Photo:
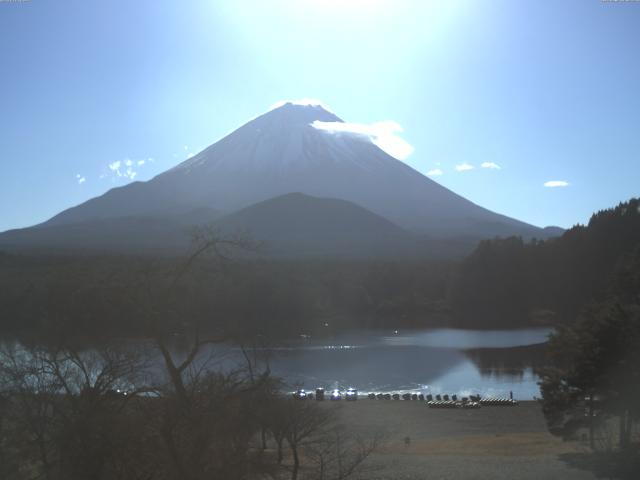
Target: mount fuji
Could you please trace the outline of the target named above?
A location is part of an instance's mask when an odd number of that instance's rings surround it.
[[[368,136],[325,127],[334,123],[338,128],[344,121],[320,105],[286,103],[252,120],[191,158],[146,182],[135,182],[110,190],[103,195],[66,210],[37,226],[0,234],[0,247],[130,250],[149,248],[175,248],[187,242],[185,227],[207,222],[259,231],[277,243],[291,234],[299,246],[310,240],[316,246],[319,228],[299,229],[301,217],[309,227],[318,215],[322,231],[332,230],[335,241],[345,232],[346,218],[337,213],[347,209],[354,225],[368,225],[356,236],[352,228],[337,245],[349,244],[351,250],[357,250],[358,243],[380,237],[391,250],[396,238],[405,249],[409,237],[419,243],[427,238],[446,242],[463,239],[471,241],[498,236],[516,235],[543,238],[557,232],[539,228],[485,209],[456,194],[391,156],[374,144]],[[282,213],[285,205],[299,217],[292,216],[289,224]],[[271,220],[278,225],[278,234],[274,236],[274,229],[264,229]],[[296,202],[303,202],[307,209],[290,209]],[[279,201],[263,204],[282,196]]]

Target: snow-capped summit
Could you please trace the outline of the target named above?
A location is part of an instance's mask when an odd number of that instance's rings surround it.
[[[187,172],[205,170],[209,171],[226,168],[233,170],[252,169],[264,170],[273,168],[283,164],[291,164],[309,157],[304,152],[305,146],[314,140],[315,133],[312,124],[317,121],[326,122],[343,122],[341,119],[318,104],[303,104],[286,102],[255,118],[203,151],[174,168],[173,171]]]

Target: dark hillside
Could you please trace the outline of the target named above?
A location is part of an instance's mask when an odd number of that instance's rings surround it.
[[[613,280],[614,273],[625,266],[628,256],[640,243],[640,199],[632,199],[615,207],[595,213],[586,226],[575,226],[558,238],[542,241],[525,242],[519,237],[483,241],[461,265],[452,283],[449,298],[458,324],[470,326],[499,326],[510,327],[544,321],[565,322],[573,319],[584,305],[603,296]]]

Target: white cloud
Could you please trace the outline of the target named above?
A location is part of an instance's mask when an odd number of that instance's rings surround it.
[[[569,186],[569,183],[565,181],[559,180],[554,180],[552,181],[548,181],[544,183],[544,187],[554,188],[557,187],[565,187]]]
[[[428,171],[427,174],[429,176],[438,176],[443,175],[444,172],[439,168],[438,168]]]
[[[463,163],[455,166],[456,171],[461,172],[470,170],[474,169],[474,166],[467,163]]]
[[[501,168],[499,165],[493,162],[483,162],[481,165],[482,168],[493,169],[495,169],[500,170]]]
[[[315,128],[333,134],[349,134],[367,137],[373,143],[390,155],[401,160],[405,159],[415,150],[410,144],[396,134],[402,131],[402,127],[397,123],[393,121],[387,121],[374,123],[369,125],[364,124],[341,122],[330,122],[314,121],[311,125]]]
[[[116,177],[125,178],[132,180],[138,175],[137,168],[144,166],[148,162],[153,162],[152,158],[138,160],[134,160],[126,157],[124,160],[119,160],[108,164],[108,168],[111,173],[110,176],[105,173],[100,175],[100,179],[111,176],[112,180]]]
[[[83,176],[79,174],[76,174],[76,177],[78,184],[83,184],[86,180],[87,179]]]

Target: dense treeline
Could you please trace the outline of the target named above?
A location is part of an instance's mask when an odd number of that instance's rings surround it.
[[[575,226],[560,237],[546,241],[533,241],[526,243],[520,238],[495,239],[481,242],[473,254],[463,261],[452,282],[449,299],[457,324],[468,326],[488,325],[511,327],[545,321],[564,323],[574,320],[585,304],[604,298],[615,272],[625,265],[629,255],[640,242],[640,200],[633,199],[614,208],[594,213],[587,226]]]
[[[603,299],[584,308],[574,322],[557,329],[551,337],[548,348],[551,365],[539,370],[543,410],[551,431],[564,437],[573,437],[586,430],[593,451],[598,452],[607,467],[602,470],[608,478],[636,478],[640,467],[638,420],[640,420],[640,245],[621,264]]]
[[[320,261],[240,261],[224,263],[222,275],[217,261],[202,258],[186,275],[171,300],[171,306],[160,312],[161,321],[169,324],[174,331],[182,331],[195,321],[205,329],[219,331],[227,336],[240,329],[277,336],[305,333],[332,333],[337,330],[358,327],[419,327],[444,322],[446,317],[445,295],[446,283],[453,265],[435,261],[415,263]],[[90,335],[150,335],[152,329],[142,312],[154,295],[161,291],[182,259],[114,256],[73,257],[0,255],[0,328],[6,332],[38,332],[47,335],[70,331]]]

